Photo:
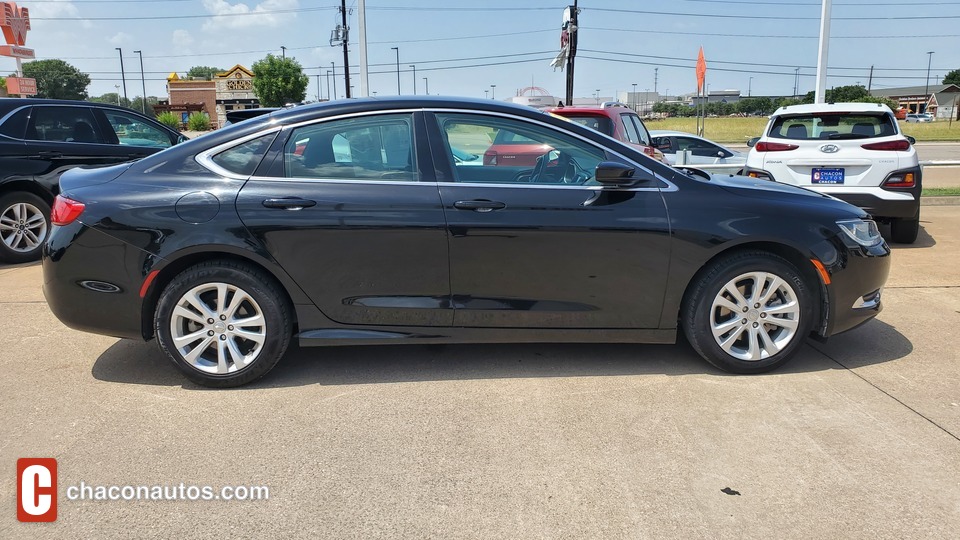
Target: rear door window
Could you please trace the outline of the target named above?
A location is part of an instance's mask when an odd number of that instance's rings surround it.
[[[29,118],[31,107],[26,107],[14,113],[4,121],[0,128],[0,134],[16,139],[23,139]]]
[[[629,142],[636,144],[641,144],[641,140],[640,135],[637,129],[635,124],[630,120],[630,115],[626,114],[620,115],[624,125],[626,135]]]
[[[149,123],[141,117],[114,110],[102,109],[101,111],[109,124],[112,132],[106,134],[109,143],[131,146],[154,148],[166,148],[172,146],[173,142],[170,133]]]
[[[642,121],[636,114],[627,114],[623,115],[625,122],[633,125],[639,139],[639,144],[650,146],[650,138],[649,133]]]
[[[26,138],[30,140],[84,143],[105,143],[97,128],[97,124],[92,112],[89,107],[53,106],[35,106],[27,129]]]

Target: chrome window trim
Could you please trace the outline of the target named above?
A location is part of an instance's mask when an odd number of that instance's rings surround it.
[[[22,110],[31,107],[35,108],[40,107],[61,107],[84,108],[89,109],[92,115],[94,109],[101,110],[108,110],[120,113],[127,113],[127,111],[118,110],[108,107],[98,107],[85,102],[78,102],[77,104],[61,103],[36,103],[27,105],[23,105],[12,110],[5,115],[0,120],[0,124],[6,122],[9,117]],[[130,145],[114,144],[103,142],[50,141],[41,139],[15,138],[0,134],[0,137],[4,137],[8,139],[29,142],[48,142],[69,143],[86,144],[111,147],[124,146],[128,146],[132,148],[159,148],[162,150],[175,146],[175,144],[163,147],[134,146]],[[143,115],[134,111],[129,111],[138,115],[150,119]],[[97,117],[94,117],[95,122]]]
[[[672,192],[680,190],[676,185],[661,175],[612,149],[606,148],[587,138],[575,133],[562,131],[558,128],[547,123],[530,118],[494,111],[483,111],[453,108],[403,108],[353,112],[321,118],[316,118],[282,126],[275,125],[244,137],[227,142],[199,153],[195,158],[200,165],[217,174],[236,180],[287,181],[340,184],[405,185],[458,186],[473,187],[498,187],[534,189],[578,189],[595,190],[602,189],[624,191],[649,191]],[[418,112],[471,114],[483,116],[495,116],[529,122],[553,131],[558,131],[618,157],[628,163],[649,173],[657,180],[663,183],[668,187],[617,188],[599,185],[575,185],[480,183],[413,181],[399,181],[356,179],[333,179],[290,177],[244,176],[225,170],[212,161],[212,155],[267,134],[273,131],[284,132],[301,127],[347,118],[404,113],[412,114]],[[615,139],[600,133],[598,134],[622,144]]]

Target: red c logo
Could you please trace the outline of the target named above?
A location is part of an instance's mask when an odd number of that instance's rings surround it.
[[[57,517],[57,460],[52,458],[20,458],[17,462],[17,519],[22,522],[54,522]]]

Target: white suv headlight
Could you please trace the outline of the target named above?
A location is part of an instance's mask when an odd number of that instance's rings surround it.
[[[856,242],[861,245],[867,247],[872,247],[882,242],[882,237],[876,224],[873,220],[854,219],[850,220],[845,220],[836,222],[840,229]]]

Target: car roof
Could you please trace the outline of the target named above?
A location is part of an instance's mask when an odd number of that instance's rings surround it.
[[[889,107],[883,104],[873,103],[822,103],[820,104],[811,104],[793,105],[782,107],[776,110],[772,116],[813,114],[827,112],[885,112],[893,114]]]
[[[625,104],[611,102],[598,106],[576,106],[554,107],[546,108],[545,112],[562,115],[569,114],[603,116],[609,116],[613,111],[622,112],[636,112]]]
[[[129,113],[131,112],[143,116],[141,112],[128,108],[107,103],[73,100],[67,100],[36,98],[0,98],[0,112],[5,113],[24,106],[35,105],[58,105],[81,106],[91,106],[99,108],[110,109]]]

